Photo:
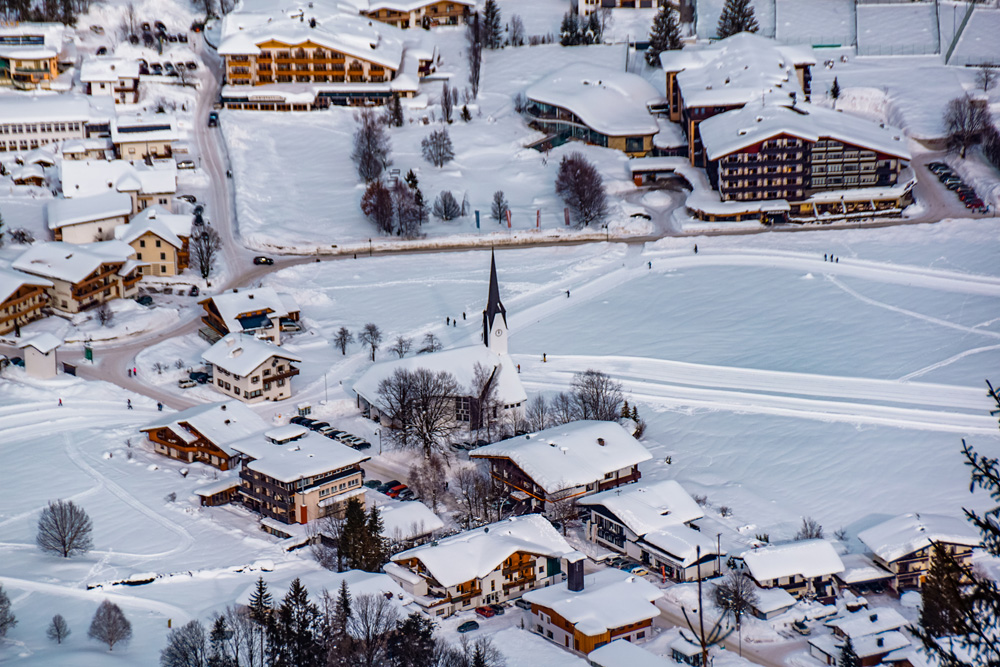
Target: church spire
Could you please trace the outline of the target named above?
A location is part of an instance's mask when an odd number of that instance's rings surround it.
[[[491,269],[487,307],[483,312],[483,340],[485,345],[492,350],[502,354],[507,353],[507,332],[506,311],[500,299],[498,279],[496,270],[495,255],[491,250]],[[496,318],[499,313],[500,319]]]

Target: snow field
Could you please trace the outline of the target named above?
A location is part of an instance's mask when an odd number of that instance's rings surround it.
[[[858,54],[867,56],[928,55],[941,53],[936,4],[929,2],[918,2],[914,3],[884,4],[860,4],[857,9],[858,31]]]
[[[847,46],[855,43],[855,3],[851,0],[775,0],[775,15],[776,39],[781,43],[839,45]]]

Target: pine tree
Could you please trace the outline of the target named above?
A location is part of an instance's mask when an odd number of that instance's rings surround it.
[[[841,90],[839,84],[837,77],[836,76],[830,90],[830,94],[831,98],[835,100],[839,99]]]
[[[401,127],[404,122],[404,116],[399,95],[394,93],[387,106],[386,116],[389,124],[395,127]]]
[[[396,627],[388,639],[387,651],[392,667],[423,667],[434,663],[434,656],[436,644],[433,634],[434,626],[432,621],[418,612],[414,612],[401,621],[397,622]]]
[[[271,646],[272,667],[294,667],[319,664],[322,656],[321,646],[317,636],[320,615],[317,606],[308,600],[308,592],[297,577],[291,584],[288,592],[274,615],[274,621],[269,628],[269,638]]]
[[[366,527],[366,518],[363,506],[356,498],[350,498],[347,504],[343,529],[339,547],[343,559],[348,569],[363,569],[367,538]]]
[[[667,50],[678,50],[682,48],[680,32],[675,12],[670,6],[665,4],[656,15],[651,29],[649,46],[645,53],[646,62],[652,67],[659,67],[659,54]]]
[[[861,667],[861,661],[854,648],[852,640],[848,637],[841,649],[841,655],[838,663],[838,667]]]
[[[502,45],[503,34],[500,8],[496,0],[486,0],[483,10],[483,43],[487,48],[496,49]]]
[[[626,398],[623,404],[621,414],[621,419],[630,419],[631,417],[630,407],[628,402]]]
[[[951,635],[957,631],[957,617],[966,605],[961,590],[963,575],[958,563],[940,545],[934,544],[930,566],[921,591],[922,604],[920,623],[924,630],[935,637]]]
[[[273,610],[273,600],[262,577],[259,577],[254,591],[249,602],[249,616],[256,626],[254,631],[258,639],[258,655],[265,655],[267,628],[271,622]]]
[[[754,33],[758,32],[759,28],[752,5],[750,0],[726,0],[723,10],[720,16],[717,31],[718,38],[723,39],[741,32],[749,32]]]
[[[365,560],[363,569],[370,572],[379,572],[388,559],[389,555],[387,539],[383,536],[384,526],[380,511],[373,505],[370,509],[366,524],[366,539]]]
[[[414,203],[418,211],[420,223],[426,222],[428,215],[428,208],[424,199],[422,192],[419,188],[419,184],[418,179],[414,171],[410,169],[404,178],[406,183],[414,193]]]
[[[584,42],[588,44],[600,44],[602,40],[602,29],[598,13],[595,11],[590,14],[585,32],[584,33]]]
[[[560,29],[560,44],[563,46],[573,46],[581,44],[581,32],[578,15],[574,12],[568,12],[564,15]]]
[[[11,611],[11,603],[6,593],[0,584],[0,640],[4,637],[9,630],[17,624],[16,616]]]

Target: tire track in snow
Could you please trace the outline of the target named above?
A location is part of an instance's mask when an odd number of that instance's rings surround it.
[[[948,358],[925,367],[912,372],[899,378],[899,381],[905,382],[924,375],[927,373],[949,365],[966,357],[975,354],[1000,349],[1000,344],[996,345],[988,346],[970,349],[954,355]]]

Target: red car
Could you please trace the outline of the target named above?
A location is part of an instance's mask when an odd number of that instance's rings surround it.
[[[475,609],[475,613],[485,619],[490,618],[496,615],[495,611],[491,608],[487,606],[482,606]]]
[[[408,488],[406,484],[401,484],[390,489],[386,493],[386,495],[391,498],[397,498],[402,491]]]

